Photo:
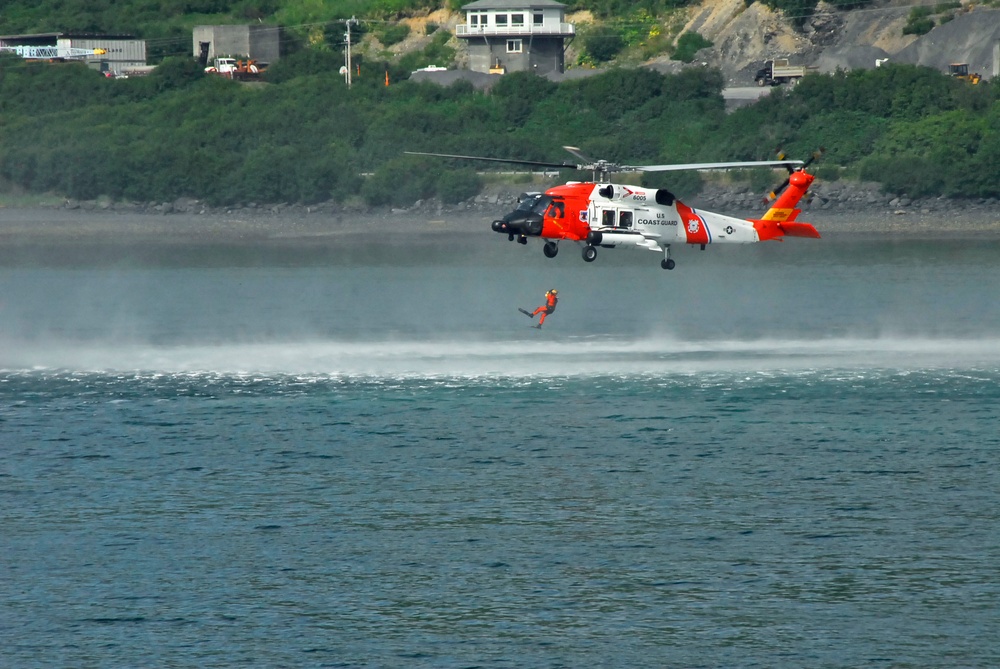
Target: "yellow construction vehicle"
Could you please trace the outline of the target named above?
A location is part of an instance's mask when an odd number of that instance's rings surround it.
[[[949,65],[949,74],[954,77],[965,80],[973,84],[979,84],[982,76],[978,73],[969,73],[968,63],[954,63]]]

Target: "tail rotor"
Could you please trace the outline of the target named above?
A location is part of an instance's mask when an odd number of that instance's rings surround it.
[[[789,175],[782,183],[771,191],[767,193],[763,201],[764,205],[769,204],[778,198],[782,191],[789,185],[791,176],[797,171],[804,170],[825,152],[825,147],[821,147],[816,151],[814,151],[806,161],[801,166],[795,167],[790,165],[786,165]],[[785,154],[779,150],[778,155],[779,160],[785,160]]]

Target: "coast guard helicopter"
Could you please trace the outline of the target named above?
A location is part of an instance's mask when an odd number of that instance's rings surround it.
[[[421,152],[404,152],[415,155],[498,162],[548,168],[588,170],[593,173],[593,182],[570,182],[541,192],[523,193],[516,209],[491,224],[495,232],[508,235],[509,240],[527,244],[529,237],[544,240],[543,252],[546,257],[555,257],[563,240],[581,244],[584,262],[594,262],[598,248],[633,247],[663,253],[661,268],[672,270],[676,265],[670,254],[672,244],[699,245],[703,251],[708,244],[721,243],[745,244],[781,238],[785,236],[819,238],[820,234],[812,224],[795,222],[800,210],[795,208],[815,178],[805,170],[821,152],[816,152],[806,161],[788,160],[630,166],[588,159],[578,148],[566,146],[567,150],[583,163],[554,163]],[[646,172],[745,168],[752,167],[786,167],[790,176],[768,196],[773,203],[760,219],[742,219],[692,208],[683,203],[667,190],[610,183],[610,175],[619,172]]]

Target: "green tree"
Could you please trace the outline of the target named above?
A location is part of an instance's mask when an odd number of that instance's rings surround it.
[[[438,197],[445,203],[457,203],[470,199],[480,192],[483,182],[474,170],[470,169],[459,170],[442,172],[437,181],[436,188]]]
[[[586,52],[598,63],[611,61],[618,55],[625,46],[625,42],[619,30],[610,25],[600,25],[587,32],[583,40],[583,45]]]

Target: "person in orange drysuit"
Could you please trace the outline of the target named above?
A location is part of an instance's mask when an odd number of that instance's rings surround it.
[[[533,327],[540,329],[542,326],[547,315],[552,314],[556,307],[558,300],[557,296],[558,292],[556,289],[551,289],[545,293],[546,304],[538,307],[530,316],[532,319],[536,315],[540,314],[539,323]]]

